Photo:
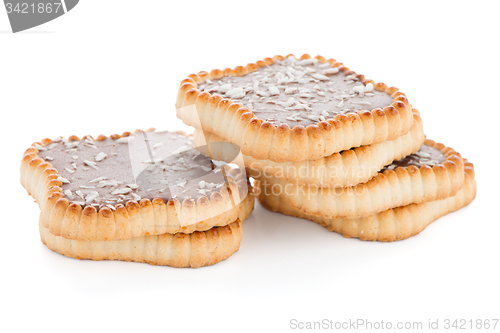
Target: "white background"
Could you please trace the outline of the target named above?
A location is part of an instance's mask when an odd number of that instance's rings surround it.
[[[1,221],[2,225],[1,266],[2,331],[32,331],[71,332],[96,331],[173,332],[190,331],[273,332],[290,331],[290,319],[305,321],[364,319],[375,321],[423,321],[426,328],[428,319],[475,319],[500,318],[499,281],[498,155],[500,110],[498,1],[437,2],[375,1],[288,1],[279,3],[270,1],[85,1],[62,17],[23,33],[11,34],[6,12],[0,7],[0,93],[2,161]],[[470,206],[436,221],[417,237],[394,243],[365,242],[344,238],[308,221],[272,213],[259,206],[244,224],[244,237],[239,251],[223,263],[200,269],[176,269],[135,263],[78,261],[52,252],[41,244],[38,233],[38,208],[19,183],[19,162],[25,149],[42,138],[62,135],[107,134],[150,128],[187,129],[175,116],[174,106],[178,84],[189,73],[246,64],[268,56],[287,53],[321,55],[342,61],[350,68],[373,79],[398,87],[421,113],[427,137],[451,146],[475,164],[478,184],[478,196]]]

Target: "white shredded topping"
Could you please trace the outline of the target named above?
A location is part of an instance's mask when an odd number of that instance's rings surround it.
[[[240,98],[245,96],[245,92],[244,92],[243,88],[234,88],[225,93],[229,96],[229,97],[235,99]]]
[[[204,189],[199,189],[198,192],[199,193],[206,196],[209,191],[210,190]]]
[[[61,177],[58,177],[57,180],[63,183],[68,184],[71,182],[65,178]]]
[[[218,90],[219,92],[226,93],[230,91],[232,89],[231,84],[225,84],[221,86],[220,86]]]
[[[190,147],[186,145],[184,146],[182,146],[175,150],[170,153],[173,155],[175,155],[181,153],[190,149]]]
[[[319,61],[315,58],[311,58],[302,60],[296,62],[296,65],[301,66],[305,66],[314,64]]]
[[[118,189],[111,192],[112,195],[126,194],[131,192],[133,190],[129,188],[124,188],[122,189]]]
[[[89,193],[85,198],[86,203],[88,204],[90,203],[99,197],[99,193],[95,191],[93,191]]]
[[[36,148],[40,151],[44,151],[48,150],[46,148],[42,146],[37,143],[35,144],[35,148]]]
[[[92,161],[85,160],[84,163],[89,166],[97,170],[98,169],[100,168],[97,167],[97,163]]]
[[[65,190],[64,193],[71,201],[72,199],[73,201],[74,197],[71,191],[69,190]]]
[[[430,158],[431,156],[431,154],[425,152],[419,151],[418,152],[414,153],[420,157],[425,158]]]
[[[68,168],[65,168],[65,169],[68,173],[72,174],[76,171]]]
[[[270,86],[269,89],[269,93],[272,97],[274,95],[278,95],[280,94],[279,89],[274,86]]]
[[[183,187],[186,185],[187,181],[187,180],[181,178],[177,180],[176,183],[178,186]]]
[[[155,149],[161,146],[164,146],[164,142],[160,142],[156,143],[153,147],[153,149]]]
[[[101,180],[97,186],[99,188],[100,188],[108,186],[114,187],[118,186],[118,182],[114,180],[103,180],[102,182]]]
[[[326,76],[321,74],[316,74],[318,73],[314,74],[313,73],[312,77],[319,80],[328,80],[330,79]]]
[[[123,137],[118,139],[114,142],[119,143],[128,143],[129,141],[129,137]]]
[[[132,196],[134,200],[138,201],[142,199],[140,196],[135,193],[131,193]]]
[[[364,93],[364,91],[365,87],[362,85],[358,85],[360,86],[355,86],[353,89],[354,92],[357,93]]]
[[[339,72],[339,68],[334,68],[336,67],[332,68],[331,68],[324,71],[324,73],[328,75],[335,74]]]
[[[69,142],[65,144],[66,148],[67,149],[69,150],[74,149],[78,146],[80,142],[78,141],[72,141],[74,142]]]
[[[99,162],[105,159],[108,155],[106,153],[102,152],[99,153],[99,154],[95,156],[95,161],[98,162]]]
[[[102,176],[100,177],[99,177],[90,181],[90,183],[94,183],[99,182],[103,180],[108,179],[106,177]]]

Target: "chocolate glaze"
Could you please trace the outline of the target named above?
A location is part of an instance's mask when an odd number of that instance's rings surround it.
[[[173,132],[140,132],[131,135],[128,139],[114,140],[110,138],[100,141],[87,140],[83,141],[70,141],[66,140],[48,145],[45,151],[41,151],[37,154],[52,164],[58,171],[59,175],[71,183],[63,183],[62,188],[68,198],[85,206],[90,205],[101,207],[107,205],[113,205],[139,199],[131,194],[148,199],[160,198],[166,201],[175,196],[181,201],[186,198],[196,199],[203,195],[209,197],[212,192],[219,190],[226,184],[224,173],[217,165],[221,164],[201,155],[193,146],[192,138]],[[107,155],[103,160],[96,162],[96,158],[101,152]],[[131,189],[130,193],[112,194],[116,190],[126,190]],[[98,193],[97,199],[88,201],[88,195],[95,196],[94,192]],[[86,160],[94,163],[96,169],[85,163]],[[126,186],[134,183],[138,188]],[[84,199],[75,192],[83,193]],[[72,191],[69,196],[67,190]]]
[[[429,146],[424,144],[417,153],[409,155],[397,161],[395,161],[389,165],[385,167],[382,171],[389,169],[394,169],[398,167],[407,167],[413,165],[419,167],[426,165],[431,166],[442,163],[446,160],[446,156],[438,149]]]
[[[365,87],[356,78],[348,77],[344,72],[328,74],[324,72],[333,68],[328,63],[320,64],[316,60],[313,64],[304,65],[292,58],[287,58],[282,61],[277,61],[271,66],[261,67],[255,72],[239,77],[227,77],[200,84],[199,89],[223,96],[243,105],[252,111],[261,119],[268,120],[276,125],[284,123],[292,128],[296,125],[308,126],[323,119],[309,119],[307,116],[331,118],[340,113],[358,112],[360,110],[371,110],[388,106],[393,102],[393,98],[385,92],[374,91],[357,93],[352,90],[357,86]],[[266,97],[259,97],[254,90],[247,91],[244,96],[240,97],[229,94],[221,90],[220,86],[231,84],[231,88],[241,87],[247,89],[254,87],[255,81],[259,81],[259,91],[270,93],[269,87],[263,86],[271,84],[278,87],[279,94]],[[295,100],[308,105],[311,110],[287,110],[282,106],[268,103],[288,102],[292,96]],[[306,89],[311,90],[305,96],[311,97],[299,97],[300,93],[286,94],[286,88]],[[312,76],[317,73],[328,78],[321,81]],[[298,80],[294,82],[282,82],[283,76],[288,80],[292,80],[292,76]],[[286,118],[295,115],[303,120],[295,121]],[[301,79],[311,82],[296,82]],[[288,73],[294,73],[290,77]],[[343,104],[339,104],[343,99]],[[277,73],[286,73],[282,75]]]

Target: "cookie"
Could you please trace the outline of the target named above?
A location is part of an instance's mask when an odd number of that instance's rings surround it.
[[[395,139],[409,132],[413,122],[412,109],[407,97],[395,87],[389,87],[383,83],[377,83],[353,72],[339,62],[319,56],[312,58],[306,54],[297,59],[292,54],[285,57],[277,56],[236,68],[193,74],[181,82],[176,103],[177,116],[186,124],[218,136],[224,140],[238,145],[243,153],[256,159],[280,162],[315,160],[348,149]]]
[[[239,249],[242,236],[242,221],[248,217],[252,210],[254,205],[253,195],[249,194],[242,202],[240,214],[236,221],[222,227],[214,227],[205,231],[198,231],[188,234],[183,233],[142,236],[123,240],[99,241],[86,241],[69,239],[52,234],[49,229],[39,222],[41,240],[49,249],[66,256],[81,259],[104,260],[116,260],[142,262],[157,265],[165,265],[175,267],[199,267],[211,265],[226,259]]]
[[[278,178],[299,185],[313,185],[321,187],[332,187],[337,186],[346,187],[366,182],[377,174],[385,165],[418,151],[425,141],[425,137],[421,118],[416,109],[413,114],[414,122],[410,132],[396,139],[370,145],[358,147],[315,160],[279,163],[268,160],[258,160],[250,156],[242,155],[243,163],[239,163],[236,159],[239,155],[239,148],[233,144],[218,144],[223,141],[216,135],[198,130],[194,131],[194,145],[200,147],[201,153],[214,159],[223,160],[229,163],[235,163],[244,165],[248,175],[255,178],[260,178],[261,174]]]
[[[352,218],[368,216],[388,209],[411,204],[444,199],[454,195],[462,188],[464,180],[464,165],[461,156],[454,150],[431,140],[426,140],[424,144],[419,151],[387,166],[374,177],[367,182],[350,187],[332,187],[302,186],[284,181],[274,177],[261,176],[262,189],[278,195],[292,207],[307,214],[330,218]]]
[[[215,226],[224,226],[235,221],[239,213],[239,204],[248,193],[246,176],[244,171],[214,162],[203,156],[194,148],[191,137],[179,132],[160,132],[149,130],[106,137],[102,135],[94,139],[88,135],[81,139],[75,136],[67,138],[45,139],[35,144],[25,152],[21,165],[21,183],[38,203],[41,210],[40,222],[54,235],[77,240],[120,240],[149,235],[158,235],[166,233],[188,233],[207,230]]]
[[[362,240],[381,241],[393,241],[402,240],[418,234],[422,231],[431,223],[440,217],[466,206],[476,197],[476,186],[473,165],[465,160],[464,177],[464,186],[453,196],[440,200],[430,201],[418,204],[412,204],[391,209],[365,217],[348,219],[334,219],[306,214],[290,206],[282,197],[261,191],[258,197],[259,202],[269,210],[292,216],[303,218],[317,223],[348,238],[354,237]],[[256,187],[261,185],[256,181]]]

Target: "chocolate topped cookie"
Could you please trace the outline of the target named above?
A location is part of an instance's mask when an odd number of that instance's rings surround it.
[[[219,136],[223,140],[238,145],[244,154],[254,158],[282,162],[313,160],[355,147],[396,139],[409,131],[413,123],[412,108],[405,95],[396,88],[375,82],[355,73],[339,62],[319,56],[312,58],[307,54],[297,59],[292,54],[286,57],[278,56],[235,68],[193,74],[181,82],[176,105],[178,115],[186,124]]]
[[[141,131],[108,137],[100,136],[95,139],[89,136],[80,139],[74,135],[68,138],[46,139],[36,143],[25,152],[21,166],[21,182],[38,202],[41,209],[41,223],[55,235],[70,239],[97,240],[126,239],[139,236],[181,232],[188,233],[210,229],[215,226],[223,226],[235,221],[241,209],[241,203],[248,194],[248,183],[245,171],[205,157],[194,148],[191,138],[180,132],[157,132],[151,130],[145,132]]]
[[[272,195],[278,195],[292,207],[307,214],[331,218],[349,219],[368,216],[396,207],[436,200],[440,200],[455,195],[462,187],[464,183],[464,162],[460,154],[452,149],[434,141],[426,139],[424,143],[424,148],[412,156],[407,157],[398,162],[391,168],[385,168],[367,182],[348,187],[330,186],[331,187],[304,186],[264,174],[260,177],[261,189],[272,191]],[[397,163],[402,164],[396,168]]]

